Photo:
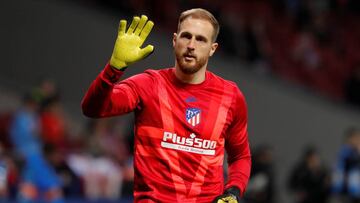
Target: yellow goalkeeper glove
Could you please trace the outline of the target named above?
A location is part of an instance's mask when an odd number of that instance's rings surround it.
[[[236,187],[232,187],[227,190],[226,190],[224,194],[219,196],[214,199],[212,203],[239,203],[240,201],[240,190]]]
[[[110,66],[119,70],[124,70],[127,66],[144,58],[153,52],[154,48],[152,45],[149,45],[144,48],[141,47],[151,31],[153,27],[154,23],[148,20],[147,16],[143,15],[139,19],[138,15],[134,17],[130,26],[126,31],[127,20],[121,20],[120,22],[118,34],[110,61]]]

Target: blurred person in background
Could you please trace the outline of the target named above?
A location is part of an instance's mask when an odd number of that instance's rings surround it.
[[[0,136],[2,145],[5,151],[6,150],[11,148],[11,141],[9,135],[9,130],[13,115],[13,110],[6,109],[8,110],[4,112],[0,112]]]
[[[330,177],[328,169],[324,165],[321,161],[320,157],[315,147],[310,146],[305,149],[301,158],[295,166],[291,172],[288,181],[288,186],[294,194],[294,199],[296,203],[325,203],[329,200],[330,192]]]
[[[22,171],[22,179],[19,188],[19,203],[33,203],[41,201],[45,201],[51,203],[60,203],[64,202],[62,197],[61,184],[54,170],[45,159],[43,155],[40,137],[40,124],[38,111],[39,107],[38,101],[36,97],[33,93],[27,93],[24,97],[22,105],[15,114],[10,129],[10,135],[15,151],[20,158],[20,159],[24,160],[24,167]]]
[[[134,169],[133,156],[129,156],[128,159],[123,167],[123,179],[121,195],[122,198],[131,199],[133,199],[134,185]]]
[[[110,62],[91,85],[82,102],[83,113],[87,116],[96,118],[121,115],[135,110],[135,151],[134,155],[135,177],[135,183],[134,190],[135,202],[228,202],[237,203],[244,192],[250,175],[251,159],[247,131],[247,109],[244,97],[235,83],[223,79],[207,70],[207,64],[209,59],[214,53],[218,46],[216,39],[219,29],[218,23],[212,14],[203,9],[192,9],[183,12],[179,18],[178,29],[173,35],[173,44],[175,56],[175,67],[161,70],[150,70],[118,82],[127,67],[133,63],[147,57],[153,50],[153,46],[141,47],[153,27],[153,22],[147,20],[147,16],[135,17],[127,30],[126,21],[121,19],[118,36]],[[227,183],[224,186],[223,169],[224,149],[228,152],[229,176]]]
[[[105,119],[91,120],[88,126],[87,132],[88,140],[88,148],[94,155],[99,154],[108,157],[120,165],[124,165],[130,155],[130,146],[128,146],[125,135],[127,127],[125,123],[117,119],[109,118],[111,119]]]
[[[108,157],[104,156],[98,152],[88,148],[84,148],[81,152],[79,149],[76,153],[71,153],[67,158],[67,163],[69,167],[74,173],[78,177],[82,180],[82,187],[85,198],[94,201],[102,201],[117,200],[120,196],[121,192],[122,174],[123,174],[121,168],[112,160]]]
[[[64,111],[62,105],[61,97],[59,89],[54,81],[45,77],[41,82],[33,91],[34,97],[38,100],[39,106],[41,133],[41,138],[44,145],[50,145],[56,148],[66,148],[67,125]]]
[[[43,101],[41,107],[40,115],[41,127],[41,137],[43,141],[44,145],[49,145],[58,149],[64,149],[66,146],[66,136],[67,130],[65,116],[62,107],[61,103],[58,97],[54,97],[52,98],[48,98]]]
[[[53,147],[52,145],[45,145],[44,148],[44,153],[46,158],[54,169],[56,173],[60,179],[62,184],[62,189],[64,196],[64,197],[72,199],[83,197],[84,197],[83,188],[83,180],[72,170],[67,162],[67,158],[68,154],[64,152],[64,150],[60,148]]]
[[[121,140],[122,128],[127,126],[119,127],[124,124],[118,122],[113,118],[109,119],[105,119],[89,120],[82,134],[79,138],[78,142],[65,159],[67,159],[60,166],[62,165],[62,171],[69,174],[69,170],[74,173],[75,177],[73,178],[80,178],[82,181],[82,191],[86,199],[97,201],[104,201],[117,200],[121,198],[123,178],[123,167],[126,163],[127,158],[129,154],[127,145]],[[76,189],[69,184],[70,188],[68,189]],[[69,167],[64,171],[64,165]]]
[[[87,157],[86,167],[83,172],[84,192],[87,199],[94,200],[115,200],[119,199],[121,194],[122,180],[122,171],[118,164],[113,161],[108,157],[99,155],[97,156],[93,156]]]
[[[8,178],[8,168],[6,163],[6,159],[4,155],[3,146],[1,141],[0,143],[0,202],[2,202],[6,200],[8,196],[8,190],[7,186]]]
[[[253,150],[252,161],[252,169],[247,191],[244,198],[247,203],[272,203],[276,202],[275,199],[275,182],[273,163],[273,151],[270,145],[261,145]]]
[[[122,123],[118,122],[113,119],[102,119],[98,120],[92,120],[87,133],[88,135],[88,142],[87,151],[90,152],[89,160],[89,164],[92,165],[91,169],[84,174],[85,194],[92,199],[117,199],[121,196],[123,173],[121,166],[124,165],[129,155],[128,148],[122,138],[123,129]]]
[[[295,42],[293,46],[292,55],[293,59],[298,65],[298,67],[303,67],[309,70],[315,70],[319,68],[321,64],[320,56],[316,46],[315,40],[312,33],[308,30],[302,30],[297,34]]]
[[[333,177],[332,190],[334,194],[340,198],[342,202],[356,203],[360,203],[360,129],[352,127],[345,132],[345,142],[341,147],[338,153],[337,162],[334,170]]]
[[[4,193],[6,202],[7,201],[14,200],[16,199],[19,183],[19,179],[20,174],[19,171],[20,169],[19,166],[22,165],[16,162],[17,161],[16,157],[14,157],[13,151],[9,148],[3,147],[3,151],[0,160],[2,167],[5,167],[4,173],[2,173],[4,182],[5,185],[3,185],[5,188]]]
[[[9,150],[5,147],[4,146],[2,139],[0,142],[0,201],[1,203],[6,202],[8,202],[15,199],[17,189],[18,181],[18,173],[17,171],[18,169],[12,156],[11,150]]]

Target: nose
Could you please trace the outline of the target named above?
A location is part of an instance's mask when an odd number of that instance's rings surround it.
[[[187,47],[189,50],[194,50],[195,48],[195,39],[193,36],[189,41]]]

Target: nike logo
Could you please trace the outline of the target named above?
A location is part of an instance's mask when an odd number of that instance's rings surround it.
[[[187,98],[186,97],[185,102],[189,103],[190,102],[196,102],[196,98],[192,96]]]

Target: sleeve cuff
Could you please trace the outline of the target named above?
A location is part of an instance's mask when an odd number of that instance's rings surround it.
[[[240,197],[241,196],[241,192],[239,188],[236,186],[232,186],[229,188],[225,190],[227,191],[225,192],[230,193],[236,196],[236,197]]]
[[[230,191],[234,192],[241,197],[243,196],[245,192],[245,188],[242,188],[241,185],[236,184],[232,183],[228,184],[225,186],[225,191],[231,190]]]
[[[117,82],[124,73],[123,71],[119,70],[116,69],[111,67],[109,63],[107,63],[104,69],[101,74],[101,77],[103,80],[111,85]]]

